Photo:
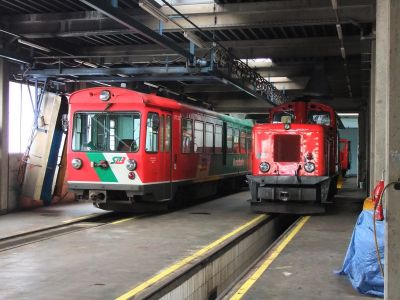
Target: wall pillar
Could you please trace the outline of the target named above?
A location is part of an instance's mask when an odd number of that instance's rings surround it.
[[[8,141],[8,131],[9,124],[8,119],[9,87],[9,69],[8,62],[0,58],[0,213],[6,213],[8,209],[8,180],[9,176]]]
[[[368,175],[369,181],[369,190],[368,188],[369,194],[367,195],[371,195],[375,184],[374,170],[375,170],[374,166],[375,154],[374,150],[375,140],[375,75],[376,69],[375,64],[376,66],[376,42],[374,39],[371,43],[371,62],[370,85],[370,95],[368,109],[369,107],[369,140],[370,144],[369,149],[369,177]]]
[[[388,23],[388,9],[382,9],[392,0],[385,0],[381,1],[378,1],[377,10],[376,31],[375,82],[374,122],[374,142],[372,150],[375,156],[374,163],[373,185],[382,178],[382,175],[385,168],[385,163],[386,149],[385,145],[386,139],[386,122],[384,122],[386,115],[386,109],[388,94],[388,72],[387,72],[389,64],[388,57],[389,38]]]
[[[367,122],[366,116],[366,112],[363,110],[359,112],[358,125],[359,144],[358,155],[358,186],[360,182],[362,182],[365,189],[366,181],[366,156],[367,146],[366,125],[367,127],[366,120]],[[352,149],[352,151],[356,151],[356,149]]]
[[[388,182],[398,181],[400,177],[400,87],[399,83],[400,65],[400,37],[399,33],[400,23],[400,1],[395,0],[383,1],[384,3],[389,2],[384,6],[388,10],[389,30],[388,34],[389,40],[389,48],[388,54],[389,60],[388,71],[389,77],[388,88],[389,94],[387,100],[385,122],[386,120],[386,164],[385,181]],[[386,203],[387,214],[386,222],[385,267],[385,299],[400,299],[400,287],[399,283],[400,273],[400,206],[400,191],[389,188],[387,192]]]
[[[400,25],[400,0],[378,0],[377,5],[377,22],[376,58],[375,121],[375,158],[374,162],[375,170],[375,179],[379,179],[380,173],[384,172],[385,183],[396,181],[400,178],[400,88],[398,81],[400,70],[400,37],[398,29]],[[385,299],[396,300],[400,299],[400,287],[399,283],[400,273],[400,229],[400,192],[390,187],[387,191],[385,197],[386,216],[385,223]]]

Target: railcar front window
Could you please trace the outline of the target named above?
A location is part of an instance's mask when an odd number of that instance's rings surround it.
[[[94,112],[92,113],[76,113],[74,117],[72,147],[72,151],[84,151],[89,152],[93,151],[114,152],[138,152],[140,141],[140,114],[136,112],[130,113],[98,112]]]

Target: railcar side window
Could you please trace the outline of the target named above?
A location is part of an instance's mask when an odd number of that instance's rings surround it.
[[[189,153],[193,152],[193,125],[192,120],[188,119],[182,119],[182,153]]]
[[[252,149],[252,132],[248,132],[247,135],[246,141],[247,145],[247,153],[251,153]]]
[[[139,150],[140,134],[140,114],[136,112],[132,113],[102,112],[91,112],[89,113],[77,113],[74,115],[72,151],[85,151],[130,152],[135,152]]]
[[[158,150],[158,138],[160,123],[160,121],[158,113],[149,112],[147,117],[146,128],[146,152],[157,152]]]
[[[227,153],[232,153],[233,149],[233,129],[231,127],[227,127]]]
[[[241,154],[245,154],[246,152],[246,132],[242,130],[240,132],[240,152]]]
[[[199,121],[195,121],[195,125],[194,144],[194,152],[198,153],[202,153],[204,148],[203,145],[204,141],[204,123]]]
[[[221,125],[216,125],[215,128],[215,153],[222,153],[222,135],[223,129]]]
[[[239,131],[238,129],[234,129],[233,132],[233,153],[240,153],[239,148]]]
[[[171,148],[171,116],[167,115],[166,117],[165,132],[165,152],[170,152]]]
[[[213,153],[214,147],[214,125],[210,123],[206,123],[206,130],[205,143],[205,147],[206,153]]]
[[[163,152],[164,150],[164,117],[162,114],[160,121],[159,132],[159,136],[160,152]]]

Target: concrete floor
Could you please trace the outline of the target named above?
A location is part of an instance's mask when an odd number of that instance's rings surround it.
[[[111,224],[76,232],[27,245],[7,251],[0,252],[0,299],[111,299],[121,295],[158,272],[194,252],[255,217],[250,211],[249,192],[246,191],[170,213],[131,220],[117,224]]]
[[[105,213],[106,212],[93,206],[92,202],[80,202],[82,203],[63,204],[43,207],[28,211],[15,212],[4,215],[0,215],[0,239],[31,231],[58,225],[83,216],[99,214]]]
[[[356,189],[355,178],[347,178],[342,189],[336,197],[336,205],[330,209],[326,215],[312,216],[300,231],[246,294],[243,299],[268,299],[281,300],[294,299],[298,300],[323,299],[371,299],[371,297],[361,295],[353,289],[346,277],[335,275],[335,271],[340,270],[357,217],[362,208],[362,202],[365,197],[364,193]]]

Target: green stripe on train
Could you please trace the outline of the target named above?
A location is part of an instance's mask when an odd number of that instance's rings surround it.
[[[94,169],[102,182],[118,182],[118,181],[116,177],[111,169],[111,167],[106,168],[106,169],[99,167],[95,167]],[[106,160],[105,156],[101,153],[91,152],[87,152],[88,157],[91,162],[100,163],[101,160]]]

